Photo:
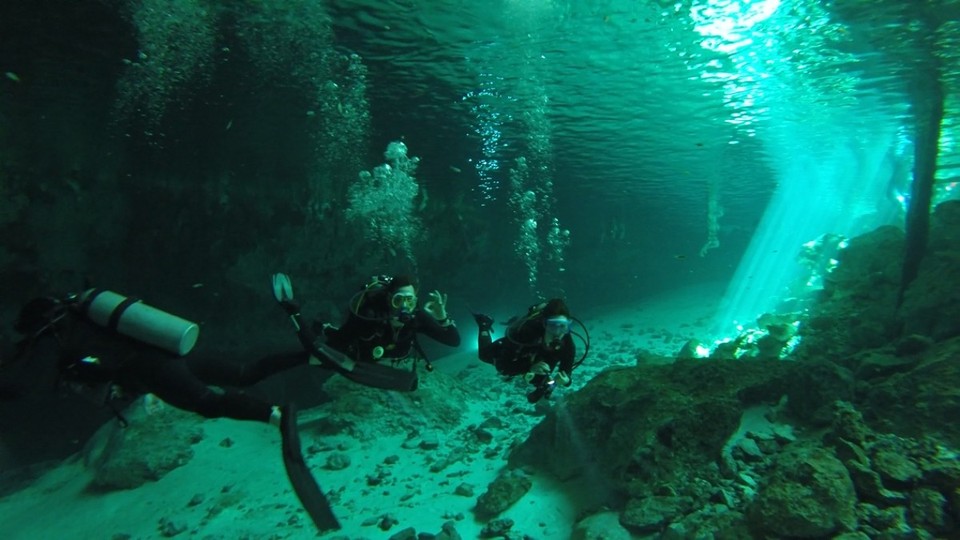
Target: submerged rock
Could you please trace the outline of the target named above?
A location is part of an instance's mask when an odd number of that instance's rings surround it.
[[[130,423],[125,429],[116,422],[111,422],[101,428],[84,449],[84,461],[93,474],[93,484],[102,489],[131,489],[150,481],[157,481],[171,471],[189,462],[193,455],[192,445],[203,439],[202,417],[167,406],[151,414],[144,414],[133,408],[128,416]]]
[[[692,500],[688,498],[668,496],[652,496],[643,498],[630,500],[622,514],[620,523],[636,533],[647,534],[661,530],[667,525],[690,510],[692,506]]]
[[[927,488],[920,488],[911,493],[910,510],[911,522],[916,526],[922,527],[933,532],[942,532],[952,528],[952,520],[948,514],[948,501],[940,492]]]
[[[631,540],[631,533],[620,524],[618,513],[614,512],[606,511],[589,516],[579,521],[575,526],[572,532],[571,540]]]
[[[777,457],[747,514],[751,529],[759,534],[787,537],[815,538],[843,532],[855,531],[857,526],[856,495],[853,483],[844,465],[829,451],[819,447],[796,445]]]
[[[532,486],[531,480],[519,473],[512,471],[508,471],[497,477],[488,487],[487,491],[477,499],[476,514],[482,518],[489,518],[500,514],[514,504],[528,492]]]

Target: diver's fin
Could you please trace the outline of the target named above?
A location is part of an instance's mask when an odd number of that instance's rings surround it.
[[[293,296],[292,283],[288,275],[281,273],[276,273],[272,275],[273,294],[278,303],[279,302],[289,301],[293,300]]]
[[[418,377],[416,371],[404,369],[398,369],[374,363],[358,363],[353,371],[340,373],[345,377],[356,383],[375,388],[405,392],[410,392],[416,390],[418,386]]]
[[[296,408],[292,405],[287,405],[282,408],[280,429],[282,437],[282,450],[284,464],[291,484],[298,498],[317,528],[321,532],[340,529],[340,524],[333,512],[329,501],[312,475],[303,458],[296,417]]]
[[[375,388],[405,392],[416,390],[418,383],[418,377],[415,371],[395,368],[375,363],[357,362],[344,354],[323,343],[316,343],[315,347],[322,357],[311,357],[310,363],[332,368],[348,379],[359,384]]]
[[[355,370],[358,363],[353,359],[319,340],[314,343],[316,350],[323,357],[317,360],[322,364],[328,362],[339,371],[344,372],[351,372]]]

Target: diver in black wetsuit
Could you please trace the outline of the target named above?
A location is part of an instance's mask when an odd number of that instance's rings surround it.
[[[434,290],[420,309],[417,304],[417,292],[413,281],[409,276],[378,277],[351,299],[349,311],[345,321],[339,328],[327,325],[322,330],[330,347],[359,362],[377,362],[385,359],[397,363],[409,359],[426,359],[417,339],[418,335],[423,334],[442,344],[454,347],[459,346],[461,338],[454,321],[447,316],[446,309],[447,297]]]
[[[415,364],[409,370],[376,363],[385,357],[397,364],[409,359],[426,359],[416,339],[418,334],[423,333],[442,343],[452,346],[459,346],[460,336],[453,321],[446,314],[446,296],[434,290],[422,309],[417,309],[416,291],[408,277],[379,278],[359,292],[350,302],[350,312],[341,328],[317,322],[311,325],[305,322],[298,302],[294,299],[291,279],[284,273],[273,274],[274,297],[289,316],[297,332],[298,338],[305,351],[291,354],[307,362],[331,369],[351,380],[370,387],[401,391],[411,391],[417,389],[418,377]]]
[[[529,307],[527,315],[511,320],[505,336],[494,341],[491,335],[494,322],[491,317],[481,314],[473,314],[479,328],[478,341],[478,355],[481,361],[494,365],[500,375],[510,376],[521,375],[536,388],[526,395],[529,402],[534,403],[551,394],[556,382],[568,387],[572,382],[572,370],[580,363],[575,361],[576,348],[571,335],[572,319],[568,308],[562,299],[553,299],[547,302]],[[556,370],[556,376],[551,375]]]
[[[240,364],[216,358],[183,357],[100,326],[81,313],[77,303],[51,297],[42,297],[30,301],[21,310],[14,329],[25,337],[18,345],[17,357],[55,364],[59,382],[85,394],[98,396],[117,413],[117,404],[150,393],[172,406],[211,418],[223,417],[280,424],[280,406],[272,404],[233,388],[248,386],[278,372],[304,363],[305,359],[295,359],[282,355],[267,357],[245,364]],[[214,389],[210,385],[223,387]]]
[[[171,334],[172,320],[193,324],[152,308],[144,308],[131,299],[106,312],[109,329],[94,322],[97,318],[90,315],[91,303],[76,296],[63,299],[45,297],[32,300],[21,309],[15,328],[24,337],[17,346],[16,360],[48,361],[55,364],[59,382],[90,396],[98,396],[126,425],[117,403],[146,394],[151,394],[176,407],[210,418],[222,417],[268,422],[279,427],[282,438],[283,459],[292,487],[319,531],[338,529],[339,523],[332,511],[330,504],[312,476],[302,456],[294,404],[277,406],[235,389],[230,386],[248,386],[280,371],[305,364],[309,356],[306,352],[269,356],[243,365],[211,358],[187,358],[183,356],[193,345],[182,347],[179,354],[150,343],[159,334]],[[153,315],[144,318],[156,325],[143,324],[131,330],[133,323],[123,324],[123,318],[139,308],[153,310]],[[18,392],[0,392],[4,395],[15,396]],[[124,334],[123,327],[137,339]],[[208,385],[225,385],[221,390]]]

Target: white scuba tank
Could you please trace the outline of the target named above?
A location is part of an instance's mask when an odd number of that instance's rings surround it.
[[[183,356],[189,353],[195,345],[199,334],[199,328],[197,324],[150,306],[135,298],[130,298],[111,291],[100,289],[89,289],[80,296],[80,310],[92,321],[104,327],[112,329],[121,334],[150,344],[177,355]]]

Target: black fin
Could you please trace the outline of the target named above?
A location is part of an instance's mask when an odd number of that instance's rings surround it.
[[[418,377],[415,371],[395,368],[375,363],[354,361],[342,353],[324,344],[318,344],[317,349],[324,357],[319,359],[323,365],[329,362],[329,367],[336,369],[341,375],[356,383],[375,388],[407,392],[415,390],[418,385]]]
[[[283,461],[291,484],[298,498],[319,531],[337,530],[341,528],[339,522],[333,512],[329,501],[312,475],[302,456],[301,446],[296,418],[296,408],[292,405],[288,405],[282,408],[280,431],[281,429]]]
[[[343,376],[356,383],[375,388],[405,392],[410,392],[416,390],[418,386],[418,377],[415,371],[404,369],[398,369],[375,363],[357,363],[353,371],[349,372],[340,372]]]

